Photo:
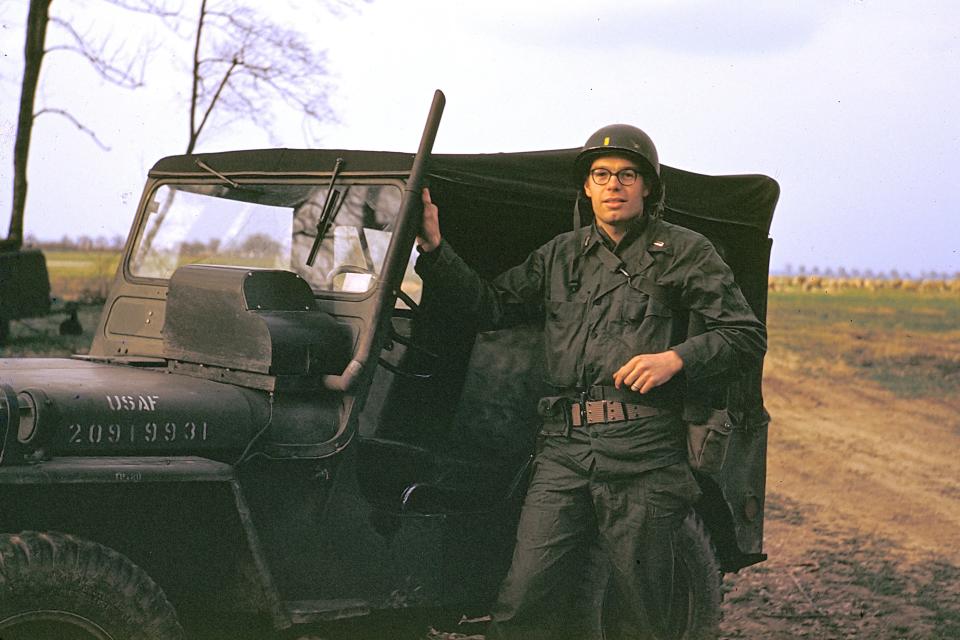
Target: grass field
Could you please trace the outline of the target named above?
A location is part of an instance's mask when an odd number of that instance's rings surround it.
[[[0,346],[0,357],[53,357],[87,353],[99,321],[102,305],[98,303],[79,305],[77,315],[83,329],[82,335],[60,335],[59,325],[69,317],[61,304],[55,305],[53,313],[48,316],[11,322],[9,339],[6,345]]]
[[[60,251],[44,250],[50,282],[52,295],[62,300],[96,301],[105,298],[120,260],[120,253],[115,251]]]
[[[823,370],[866,377],[903,396],[920,396],[934,394],[957,394],[960,390],[960,294],[898,290],[847,290],[838,293],[810,292],[770,292],[768,319],[771,349],[784,350],[812,372]]]

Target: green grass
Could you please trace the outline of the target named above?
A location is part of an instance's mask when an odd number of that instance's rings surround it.
[[[813,373],[824,370],[862,376],[879,383],[897,394],[908,397],[934,396],[960,393],[960,297],[955,293],[939,293],[896,290],[891,291],[846,290],[837,293],[813,292],[771,292],[769,297],[768,320],[771,349],[785,349],[802,358],[803,367]]]
[[[929,571],[929,579],[925,580],[918,590],[915,600],[917,604],[933,611],[935,624],[941,638],[960,638],[960,590],[960,568],[944,562],[933,562],[926,567]]]
[[[91,302],[102,301],[106,296],[117,271],[122,256],[119,251],[44,250],[52,295],[62,300],[77,300]],[[168,275],[176,268],[185,264],[197,263],[232,264],[254,267],[277,268],[277,262],[274,256],[253,256],[220,252],[214,255],[194,255],[174,253],[168,256],[156,255],[161,264],[152,267],[156,272]]]
[[[105,298],[120,261],[121,253],[114,251],[56,251],[44,250],[52,295],[62,300],[73,300],[96,301]]]
[[[14,321],[10,322],[10,335],[6,344],[0,346],[0,357],[59,357],[87,353],[98,325],[102,308],[98,303],[91,305],[80,305],[78,309],[78,319],[83,329],[82,335],[59,335],[59,325],[69,316],[62,312],[62,306],[55,309],[54,313],[44,317]]]
[[[832,293],[822,291],[802,292],[770,292],[770,306],[776,309],[778,321],[792,328],[809,323],[846,326],[851,329],[866,334],[872,331],[888,331],[892,329],[920,333],[935,333],[956,330],[960,327],[960,297],[955,293],[921,292],[902,290],[884,290],[874,291],[853,289]]]

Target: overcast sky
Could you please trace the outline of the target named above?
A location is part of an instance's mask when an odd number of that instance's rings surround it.
[[[590,0],[519,1],[377,0],[334,17],[319,10],[311,0],[290,0],[293,8],[273,16],[299,26],[317,47],[328,51],[337,121],[314,130],[318,146],[414,151],[434,89],[442,88],[449,99],[435,148],[439,152],[488,152],[577,147],[602,124],[627,121],[652,135],[666,164],[706,174],[765,173],[780,182],[782,192],[773,227],[773,269],[798,268],[960,272],[960,193],[954,173],[960,166],[960,5],[950,1],[854,1]],[[111,148],[104,152],[66,120],[47,115],[37,120],[30,160],[26,231],[46,240],[68,235],[111,236],[127,233],[147,169],[161,156],[183,152],[187,141],[186,95],[190,85],[182,70],[190,48],[149,21],[121,12],[101,0],[54,0],[51,13],[134,47],[144,33],[160,38],[143,90],[125,91],[104,84],[78,57],[56,52],[46,59],[37,106],[68,107]],[[26,0],[0,0],[0,232],[7,230],[12,186],[12,150],[21,73]],[[269,137],[259,131],[234,124],[201,141],[200,151],[279,145],[307,146],[300,121],[290,117]],[[191,13],[197,0],[183,0]]]

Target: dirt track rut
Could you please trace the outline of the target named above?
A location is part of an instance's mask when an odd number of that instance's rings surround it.
[[[960,450],[960,399],[902,399],[874,384],[829,370],[814,378],[805,372],[812,369],[787,352],[769,356],[765,369],[765,400],[773,419],[769,435],[765,548],[770,560],[729,577],[723,626],[724,638],[870,638],[874,640],[960,638],[960,473],[957,469],[957,455]]]

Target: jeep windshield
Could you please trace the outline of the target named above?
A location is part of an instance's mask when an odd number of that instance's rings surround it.
[[[401,183],[342,181],[335,186],[337,211],[320,244],[312,267],[306,266],[307,258],[317,235],[319,218],[328,192],[328,185],[284,182],[228,184],[203,182],[161,184],[153,190],[147,205],[148,215],[140,230],[129,266],[131,276],[167,280],[179,266],[196,263],[230,265],[291,270],[304,278],[317,293],[339,293],[362,294],[372,290],[378,281],[399,211],[402,194]],[[418,301],[421,284],[412,267],[415,257],[413,253],[405,274],[403,290]]]

